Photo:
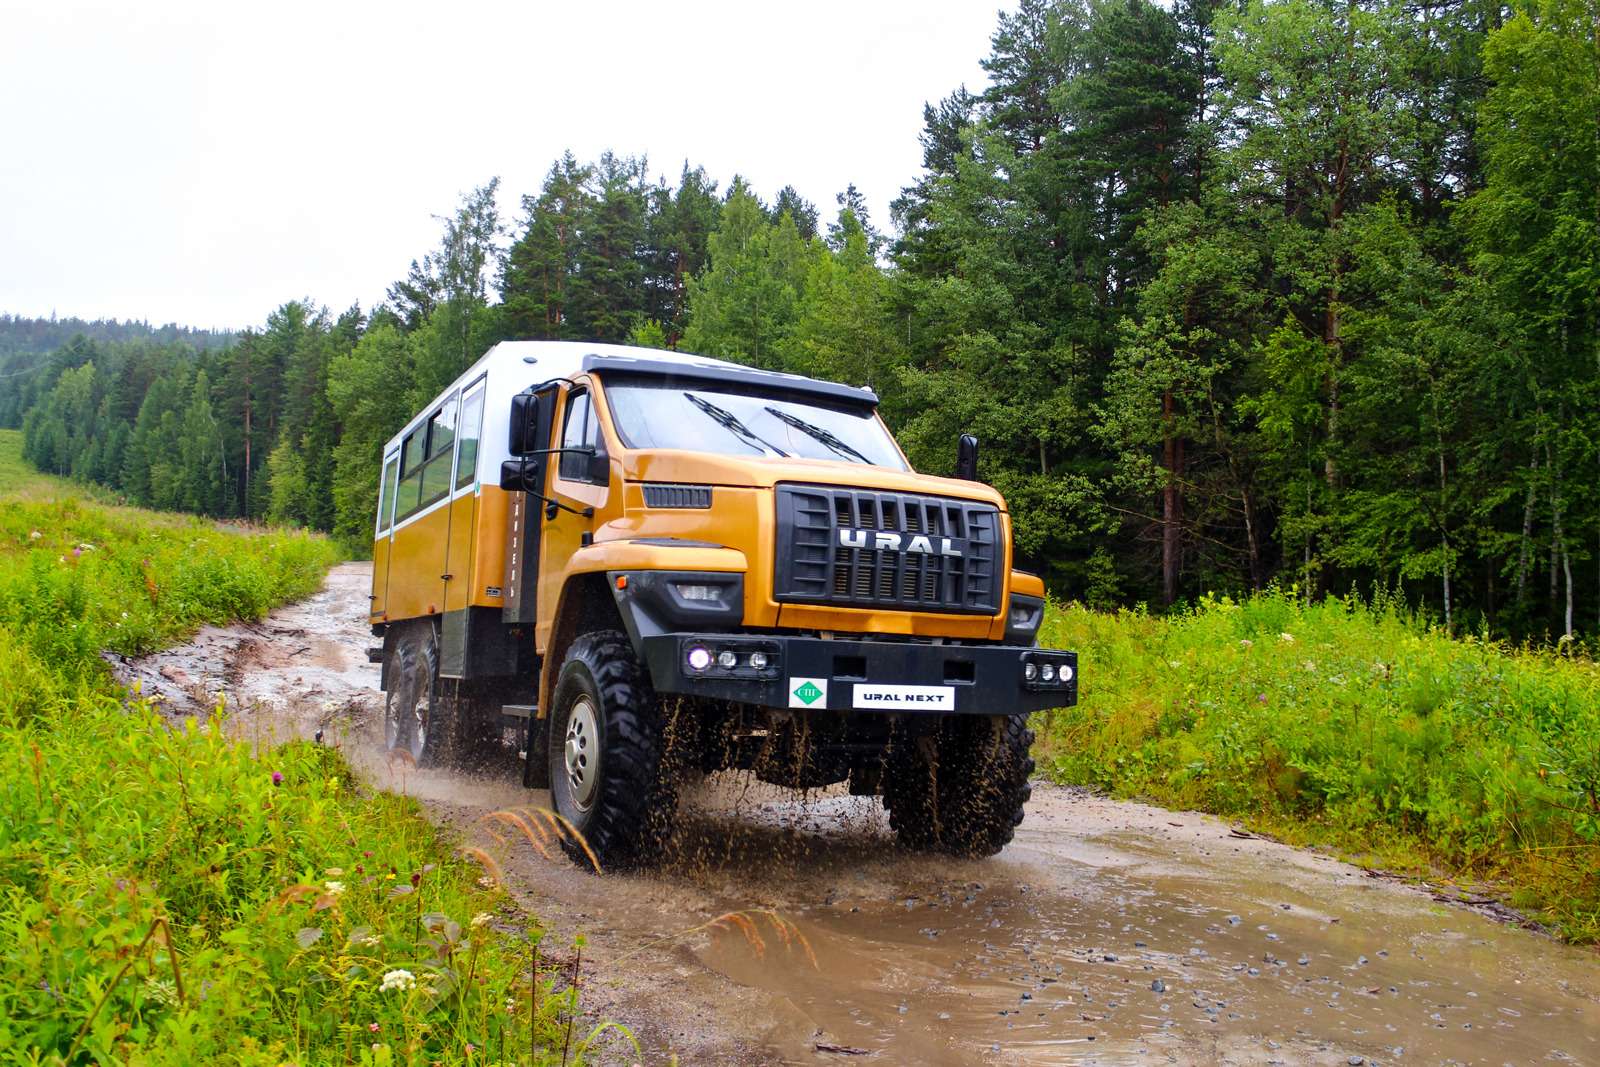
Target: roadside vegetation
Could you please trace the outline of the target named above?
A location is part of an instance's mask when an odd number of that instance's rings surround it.
[[[1041,643],[1078,650],[1084,665],[1079,707],[1042,716],[1039,763],[1054,779],[1238,819],[1296,844],[1328,844],[1356,859],[1393,870],[1457,881],[1469,895],[1486,891],[1529,913],[1576,942],[1600,941],[1600,665],[1581,653],[1513,648],[1479,638],[1453,638],[1392,600],[1331,599],[1309,605],[1289,593],[1273,591],[1244,600],[1206,598],[1189,610],[1159,619],[1140,612],[1101,613],[1073,604],[1051,608]]]
[[[280,531],[237,531],[188,517],[106,506],[20,465],[18,433],[0,431],[0,1045],[9,1063],[552,1063],[581,1058],[586,1034],[574,1031],[573,956],[545,962],[536,985],[528,980],[541,931],[499,889],[490,857],[458,854],[421,816],[413,800],[363,789],[334,749],[300,741],[259,748],[226,730],[221,707],[209,722],[176,722],[149,701],[123,697],[100,651],[136,654],[179,640],[199,624],[251,617],[316,589],[336,553],[321,537]]]

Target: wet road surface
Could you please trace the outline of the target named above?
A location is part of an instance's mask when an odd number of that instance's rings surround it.
[[[688,787],[677,855],[657,873],[598,876],[503,845],[509,888],[561,938],[584,934],[588,1011],[629,1024],[644,1044],[647,1062],[776,1063],[1122,1064],[1173,1063],[1481,1064],[1600,1063],[1600,955],[1498,922],[1324,856],[1233,833],[1213,818],[1103,799],[1078,790],[1039,786],[1015,842],[995,859],[965,862],[899,853],[876,800],[826,794],[800,800],[740,776],[721,775]],[[225,688],[263,730],[339,735],[377,783],[421,797],[433,817],[482,844],[482,815],[506,807],[548,804],[545,793],[521,789],[514,765],[473,777],[391,766],[369,755],[377,670],[365,662],[366,568],[356,563],[335,569],[325,592],[254,627],[203,633],[194,646],[141,661],[131,672],[173,699]],[[794,925],[787,939],[763,909]]]

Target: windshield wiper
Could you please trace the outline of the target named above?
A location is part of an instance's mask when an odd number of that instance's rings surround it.
[[[788,458],[788,454],[760,437],[751,430],[733,414],[717,405],[686,391],[682,395],[714,421],[742,440],[774,453],[779,457]]]
[[[763,409],[780,421],[810,436],[838,454],[847,458],[853,458],[867,465],[873,465],[870,459],[825,428],[819,427],[780,409],[768,406]]]

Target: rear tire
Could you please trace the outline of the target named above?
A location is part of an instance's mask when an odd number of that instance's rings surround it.
[[[606,630],[581,635],[568,648],[555,688],[547,737],[552,807],[579,831],[603,867],[645,866],[658,860],[671,831],[677,805],[676,786],[666,758],[667,747],[659,705],[645,672],[623,632]],[[588,861],[581,846],[564,840],[566,851],[580,864]]]
[[[900,843],[908,849],[974,857],[995,855],[1012,840],[1032,791],[1029,779],[1036,766],[1029,753],[1034,738],[1025,715],[977,717],[949,717],[941,723],[938,733],[906,741],[905,747],[890,753],[884,781],[884,805]]]
[[[447,754],[451,724],[443,710],[438,681],[438,641],[432,624],[423,622],[409,625],[394,643],[384,712],[384,744],[388,753],[405,752],[417,766],[429,766],[441,762]]]

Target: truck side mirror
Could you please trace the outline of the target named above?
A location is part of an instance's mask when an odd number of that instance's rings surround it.
[[[538,396],[531,391],[513,395],[510,408],[508,450],[512,456],[524,455],[539,447],[536,439]]]
[[[525,468],[528,474],[536,473],[536,467],[519,459],[502,461],[500,476],[500,486],[502,490],[517,492],[538,491],[538,487],[531,487],[526,484],[524,472]]]
[[[977,437],[971,434],[962,434],[959,438],[955,477],[962,480],[979,481],[978,466],[979,443]]]

